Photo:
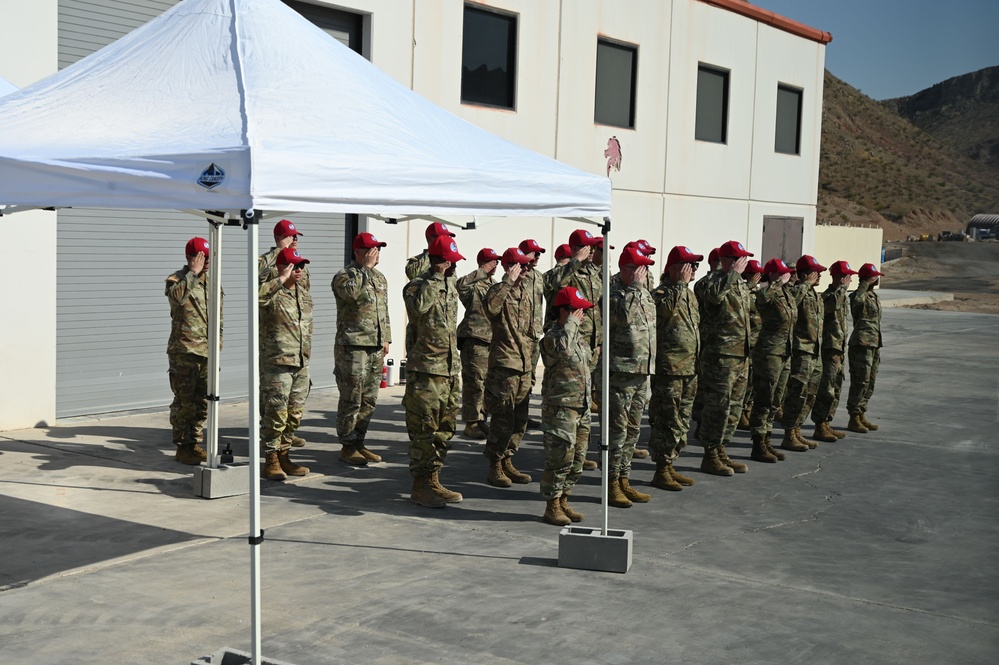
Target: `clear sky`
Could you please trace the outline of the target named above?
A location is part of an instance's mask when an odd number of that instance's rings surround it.
[[[826,48],[826,68],[836,76],[874,99],[884,99],[912,94],[949,78],[999,64],[999,0],[749,0],[755,5],[832,34],[834,39]]]

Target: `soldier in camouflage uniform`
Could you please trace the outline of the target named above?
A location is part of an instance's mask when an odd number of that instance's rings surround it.
[[[707,315],[704,290],[711,277],[719,270],[721,266],[718,254],[718,248],[709,251],[708,260],[709,268],[708,272],[694,283],[693,290],[698,303],[700,318],[700,329],[701,339],[704,340],[704,330],[707,325],[706,315]],[[698,388],[692,409],[692,418],[698,423],[694,435],[699,440],[701,417],[701,413],[703,409],[703,382],[699,382]]]
[[[413,329],[407,361],[407,380],[403,404],[406,410],[406,424],[411,443],[409,449],[409,467],[413,480],[410,501],[429,508],[442,508],[448,503],[459,503],[463,498],[460,493],[449,490],[440,483],[439,475],[455,432],[460,395],[460,365],[456,334],[458,295],[454,277],[457,261],[464,260],[451,236],[434,238],[428,250],[430,268],[407,284],[403,292],[406,309]]]
[[[557,284],[557,269],[570,261],[571,257],[571,247],[567,244],[563,244],[556,248],[554,255],[555,261],[555,265],[543,274],[542,278],[546,307],[543,327],[547,330],[548,325],[558,318],[558,313],[553,304],[555,298],[560,290]]]
[[[660,285],[653,293],[656,310],[656,371],[652,379],[652,398],[649,405],[649,418],[651,426],[650,450],[657,469],[650,484],[663,490],[680,491],[685,486],[694,485],[694,480],[681,474],[674,469],[673,464],[686,444],[692,406],[697,387],[697,364],[700,351],[699,312],[696,299],[689,286],[696,270],[695,266],[704,258],[684,246],[675,246],[667,257],[667,270]]]
[[[822,302],[815,288],[825,267],[821,265],[811,256],[806,254],[799,258],[796,264],[798,282],[794,287],[795,297],[798,304],[798,315],[793,337],[793,349],[790,375],[782,411],[782,422],[786,434],[790,427],[791,436],[798,442],[815,449],[819,442],[802,437],[801,427],[811,410],[822,373],[820,350],[824,312]]]
[[[536,382],[536,374],[537,366],[541,356],[540,341],[544,333],[545,305],[545,288],[542,274],[538,272],[537,267],[541,254],[547,252],[533,239],[526,239],[521,242],[518,247],[524,254],[530,258],[530,262],[526,264],[524,281],[528,288],[534,295],[535,303],[534,307],[535,319],[532,323],[531,335],[535,338],[534,351],[532,357],[532,378],[531,382],[532,390]],[[528,429],[536,429],[540,426],[540,422],[529,417],[528,422]]]
[[[531,482],[531,477],[517,470],[512,462],[527,427],[530,392],[532,384],[532,362],[536,338],[532,335],[535,318],[536,297],[529,284],[525,282],[526,272],[524,268],[531,260],[519,248],[513,247],[505,251],[501,259],[505,274],[502,280],[490,288],[485,297],[485,309],[492,325],[492,338],[486,383],[485,406],[491,417],[488,436],[484,453],[489,461],[487,483],[497,487],[510,487],[512,483],[525,484]]]
[[[578,289],[584,298],[595,305],[584,311],[584,319],[579,328],[580,337],[589,344],[592,352],[591,370],[595,369],[599,360],[599,348],[602,341],[602,324],[600,319],[598,303],[602,292],[600,266],[592,262],[593,248],[602,241],[585,229],[573,231],[569,239],[571,254],[570,260],[564,265],[554,268],[549,290],[559,291],[566,286],[572,286]],[[554,319],[555,311],[550,311],[549,316],[545,323],[546,328]]]
[[[651,495],[640,492],[630,485],[630,473],[634,449],[640,434],[641,419],[648,397],[648,377],[656,371],[656,310],[651,294],[644,288],[648,267],[655,263],[635,247],[624,249],[619,259],[620,283],[610,291],[609,331],[610,335],[607,347],[609,366],[608,402],[605,411],[609,427],[609,480],[608,503],[617,507],[630,507],[633,502],[649,502]]]
[[[405,267],[405,272],[408,279],[412,280],[419,276],[424,274],[431,266],[430,256],[428,250],[426,250],[413,257],[409,258]],[[432,223],[426,228],[425,235],[429,247],[437,237],[453,237],[456,235],[449,231],[446,225],[439,223]]]
[[[594,305],[583,298],[575,287],[564,287],[550,302],[559,311],[558,318],[548,329],[541,343],[545,366],[542,390],[543,401],[542,416],[546,462],[540,485],[541,493],[546,500],[546,509],[542,519],[551,524],[562,526],[583,520],[584,515],[571,508],[568,503],[568,496],[581,475],[590,432],[590,347],[578,334],[579,323],[583,320],[585,310]]]
[[[185,249],[187,265],[166,278],[165,294],[170,303],[171,321],[171,333],[168,341],[169,381],[174,396],[170,409],[170,419],[176,451],[175,459],[183,464],[197,465],[208,458],[200,444],[203,440],[203,427],[207,416],[208,310],[208,267],[210,252],[208,241],[196,236],[188,242]]]
[[[721,268],[710,277],[703,289],[701,331],[702,357],[699,387],[703,392],[703,409],[699,426],[701,442],[705,449],[701,470],[707,473],[724,476],[747,471],[749,467],[728,457],[726,447],[733,435],[740,418],[748,374],[750,294],[742,275],[751,253],[736,241],[728,241],[718,248]]]
[[[466,424],[463,433],[467,437],[481,440],[486,438],[486,424],[487,414],[484,408],[484,394],[490,343],[492,336],[491,324],[484,310],[484,299],[489,288],[495,284],[493,277],[497,269],[500,256],[492,248],[484,248],[477,255],[478,268],[457,281],[458,296],[464,308],[465,314],[457,329],[458,347],[460,351],[462,370],[462,417]]]
[[[365,447],[364,442],[376,404],[384,359],[391,342],[391,328],[388,307],[388,291],[386,278],[376,267],[379,262],[381,248],[387,245],[370,233],[357,234],[352,244],[354,260],[335,275],[331,283],[337,307],[337,329],[334,348],[335,374],[339,395],[337,411],[337,434],[342,447],[339,456],[343,462],[353,465],[365,465],[369,462],[381,462],[381,457]]]
[[[868,402],[873,393],[880,362],[880,350],[883,344],[881,329],[881,303],[874,289],[882,275],[870,262],[860,267],[858,288],[850,294],[850,306],[854,325],[848,347],[849,370],[851,379],[847,405],[850,416],[848,431],[860,433],[876,430],[880,427],[866,419],[866,414]]]
[[[272,480],[284,480],[288,475],[303,476],[309,472],[309,468],[292,463],[288,454],[292,436],[300,425],[311,384],[309,372],[313,326],[313,303],[309,291],[301,286],[305,267],[310,262],[291,247],[285,247],[276,256],[277,277],[264,282],[259,288],[261,417],[260,440],[265,452],[264,476]]]
[[[784,454],[773,448],[771,441],[772,429],[776,413],[784,395],[790,370],[793,347],[793,333],[798,314],[798,307],[793,293],[788,283],[793,270],[782,259],[774,258],[767,262],[763,270],[767,276],[767,281],[755,293],[756,310],[761,318],[761,328],[753,353],[753,378],[754,406],[750,421],[753,445],[750,459],[761,462],[772,463],[785,459]],[[809,448],[786,435],[781,447],[796,451],[804,451]]]
[[[747,431],[751,430],[749,421],[754,402],[753,377],[753,356],[752,351],[756,344],[762,324],[760,316],[757,310],[755,295],[759,287],[764,267],[756,260],[750,260],[743,274],[745,280],[751,292],[750,309],[750,359],[746,395],[744,399],[743,410],[737,429]]]
[[[839,404],[844,374],[844,361],[848,328],[848,298],[847,291],[853,276],[857,274],[846,261],[837,261],[830,266],[831,283],[822,295],[824,314],[822,345],[821,344],[822,373],[812,412],[812,420],[815,425],[814,439],[825,442],[833,442],[845,437],[845,433],[832,429],[830,424]]]

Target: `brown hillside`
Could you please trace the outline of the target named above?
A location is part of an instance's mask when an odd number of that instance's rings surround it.
[[[818,222],[855,224],[876,223],[884,229],[886,240],[903,239],[910,235],[962,229],[973,214],[999,212],[999,170],[975,161],[916,127],[891,108],[864,95],[826,71],[818,204]]]

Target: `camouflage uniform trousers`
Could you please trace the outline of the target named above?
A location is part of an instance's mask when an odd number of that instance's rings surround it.
[[[334,372],[339,395],[338,399],[336,428],[340,443],[344,445],[356,445],[364,441],[376,405],[383,367],[384,351],[382,347],[360,346],[352,346],[336,344],[334,348],[335,367]]]
[[[704,387],[703,382],[699,382],[692,407],[691,414],[692,419],[697,421],[699,423],[701,422],[704,403]],[[704,368],[703,358],[698,360],[698,376],[702,375]]]
[[[462,419],[467,423],[487,420],[487,413],[484,408],[485,381],[488,367],[489,344],[478,339],[472,338],[465,338],[460,341],[460,356],[462,368],[461,378],[462,384],[462,398],[461,405]]]
[[[649,416],[651,431],[649,446],[653,460],[658,463],[671,462],[679,457],[681,450],[685,447],[690,424],[692,407],[697,390],[698,380],[697,375],[657,375],[652,377],[652,396],[649,405]]]
[[[784,399],[790,373],[791,361],[790,357],[771,354],[754,356],[753,362],[753,408],[750,418],[750,427],[754,437],[762,437],[772,432],[775,415]]]
[[[485,408],[491,417],[484,455],[493,461],[516,454],[527,427],[529,403],[532,380],[531,372],[525,372],[503,367],[491,368],[487,376],[485,391]]]
[[[849,415],[862,415],[866,413],[869,400],[873,393],[880,363],[880,349],[876,348],[857,346],[851,346],[848,350],[849,371],[851,380],[848,396],[847,407]]]
[[[831,422],[839,405],[843,381],[845,376],[843,354],[836,352],[827,353],[823,352],[821,377],[812,411],[812,423],[819,424],[825,422]]]
[[[541,343],[539,339],[535,344],[532,358],[531,373],[532,371],[531,382],[532,391],[535,384],[536,384],[537,370],[541,355]]]
[[[271,452],[290,449],[291,438],[300,426],[304,410],[304,406],[311,389],[309,366],[299,367],[280,365],[260,364],[260,399],[261,413],[260,440],[265,452]]]
[[[542,410],[542,428],[546,459],[545,466],[540,485],[541,494],[546,499],[554,499],[564,494],[568,494],[582,475],[582,468],[587,450],[591,426],[591,415],[588,403],[585,407],[572,407],[556,405],[543,405]]]
[[[201,443],[203,439],[203,429],[207,414],[207,358],[191,354],[170,354],[168,375],[170,386],[174,396],[170,409],[170,421],[173,433],[173,442],[177,445]]]
[[[406,424],[410,439],[409,456],[409,468],[412,477],[425,477],[443,466],[456,427],[461,388],[458,377],[429,374],[411,370],[408,374],[403,402],[406,412]]]
[[[786,429],[800,427],[808,416],[814,403],[822,372],[822,365],[818,356],[804,353],[796,353],[792,355],[791,366],[783,407],[783,415],[782,424]]]
[[[706,449],[716,447],[731,440],[740,418],[747,384],[749,360],[745,357],[706,355],[702,360],[702,371],[699,378],[699,386],[703,392],[703,407],[700,424],[700,441]]]
[[[609,402],[607,412],[609,432],[609,476],[629,477],[634,450],[640,436],[641,420],[648,398],[648,376],[643,374],[635,374],[620,372],[611,372],[609,379]]]
[[[743,403],[743,412],[751,415],[755,401],[755,396],[753,374],[753,369],[754,359],[751,355],[749,359],[749,367],[747,377],[747,388]]]

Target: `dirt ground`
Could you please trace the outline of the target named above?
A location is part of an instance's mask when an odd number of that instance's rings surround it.
[[[905,257],[884,266],[882,284],[885,288],[951,292],[955,300],[926,305],[915,305],[911,308],[980,313],[999,314],[999,242],[987,241],[983,242],[910,242],[890,243],[889,247],[902,247]]]

